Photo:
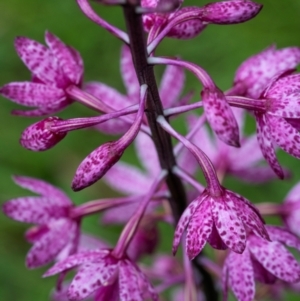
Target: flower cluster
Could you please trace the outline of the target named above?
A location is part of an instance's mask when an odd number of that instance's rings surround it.
[[[241,195],[225,187],[223,180],[228,176],[236,177],[251,185],[285,177],[289,172],[278,163],[275,146],[300,159],[300,74],[295,71],[300,61],[300,47],[290,47],[278,50],[273,46],[245,60],[236,71],[232,87],[226,91],[221,90],[205,69],[198,65],[179,58],[159,57],[155,55],[156,48],[164,38],[191,39],[200,34],[210,24],[226,25],[246,22],[258,14],[263,6],[250,0],[231,0],[215,2],[198,7],[184,7],[181,0],[144,0],[140,1],[118,0],[95,1],[109,5],[119,5],[123,8],[127,32],[115,27],[97,14],[87,0],[77,0],[80,9],[88,18],[123,42],[120,61],[121,73],[126,91],[125,96],[112,87],[97,81],[83,82],[83,63],[79,52],[47,31],[45,35],[46,46],[25,37],[16,38],[15,47],[19,56],[31,73],[31,81],[4,84],[0,89],[0,94],[12,101],[35,109],[27,111],[16,110],[14,114],[32,117],[45,117],[26,128],[21,135],[20,142],[23,147],[32,151],[45,151],[55,146],[72,131],[89,127],[107,134],[121,136],[97,147],[78,166],[72,182],[72,189],[77,192],[101,180],[124,196],[97,199],[76,205],[59,189],[41,180],[17,176],[13,178],[16,184],[39,195],[8,200],[3,206],[4,214],[15,220],[36,225],[26,231],[26,239],[33,245],[27,256],[26,263],[29,268],[36,268],[56,261],[44,276],[60,274],[53,296],[54,300],[96,300],[129,301],[158,300],[160,294],[172,286],[179,285],[172,293],[172,300],[217,300],[219,291],[212,275],[223,284],[223,294],[226,301],[229,287],[239,301],[252,301],[255,297],[255,281],[267,286],[270,294],[276,280],[282,281],[281,290],[300,281],[300,263],[283,245],[300,250],[299,213],[300,203],[299,184],[291,191],[282,205],[267,203],[256,205]],[[120,224],[124,226],[115,245],[87,238],[82,232],[81,223],[85,216],[102,212],[101,224]],[[173,241],[173,255],[183,245],[182,262],[165,254],[155,257],[147,267],[140,259],[157,251],[160,239],[159,222],[175,226]],[[53,115],[77,101],[95,112],[95,116],[65,119]],[[181,95],[186,81],[184,70],[190,71],[199,81],[201,100],[191,104],[192,94]],[[183,136],[171,126],[170,121],[180,115],[199,108],[203,109],[201,117],[191,112],[184,120],[188,131]],[[119,160],[123,154],[133,143],[142,169]],[[256,122],[257,133],[247,136],[243,130],[246,114]],[[272,214],[281,217],[285,226],[266,225],[263,216]],[[167,65],[158,88],[153,70],[153,65]],[[64,281],[65,275],[74,268],[76,273],[71,283]],[[214,248],[215,262],[205,256],[209,247]],[[196,181],[198,168],[203,173],[204,182]],[[172,138],[178,142],[172,146]]]

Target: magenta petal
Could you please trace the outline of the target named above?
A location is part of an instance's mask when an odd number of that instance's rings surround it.
[[[251,301],[254,299],[255,289],[254,274],[249,252],[246,248],[243,254],[237,254],[231,251],[226,259],[223,273],[226,273],[228,278],[228,283],[232,289],[232,290],[239,301]],[[226,279],[223,275],[223,284]]]
[[[226,245],[235,252],[240,253],[244,252],[246,241],[246,233],[245,228],[242,222],[238,213],[235,208],[234,202],[231,196],[227,192],[224,196],[219,198],[215,198],[211,200],[212,205],[212,212],[214,223],[221,238]]]
[[[212,128],[219,138],[219,139],[229,145],[235,146],[239,146],[239,131],[237,123],[229,105],[226,100],[225,97],[221,91],[217,89],[214,91],[210,91],[206,89],[201,92],[203,103],[203,107],[208,121]]]
[[[117,271],[117,261],[115,264],[111,264],[107,265],[104,258],[101,262],[93,263],[87,263],[81,266],[78,272],[71,283],[68,292],[68,297],[72,300],[81,300],[89,295],[102,286],[106,286],[111,284],[110,282],[114,275]]]
[[[207,241],[214,249],[222,250],[226,250],[228,248],[226,244],[224,243],[217,230],[215,225],[213,225],[211,234],[210,235]]]
[[[276,241],[287,245],[290,247],[292,247],[298,249],[300,252],[300,239],[296,236],[290,232],[288,230],[278,226],[266,226],[268,232],[270,237],[271,241]]]
[[[197,209],[203,200],[207,197],[207,193],[206,192],[202,193],[202,194],[189,204],[189,205],[185,210],[181,216],[174,233],[173,243],[173,247],[172,249],[174,255],[177,251],[183,233],[194,214]]]
[[[68,212],[68,207],[64,207],[60,206],[51,201],[51,198],[41,197],[24,197],[22,198],[13,199],[3,204],[3,211],[6,215],[15,220],[28,223],[42,224],[46,223],[53,218],[53,219],[66,216]]]
[[[69,198],[68,198],[64,192],[54,186],[53,186],[46,182],[38,179],[27,177],[18,176],[14,176],[13,178],[14,182],[23,188],[27,189],[33,192],[41,195],[48,198],[50,202],[59,206],[68,206],[72,205],[72,203]]]
[[[134,143],[136,150],[137,156],[138,156],[141,163],[145,168],[147,173],[148,173],[151,178],[155,178],[160,173],[161,169],[156,151],[152,138],[147,135],[144,133],[140,132],[136,138]]]
[[[21,59],[31,72],[44,82],[48,84],[55,84],[64,80],[63,74],[59,70],[58,66],[58,62],[49,49],[48,49],[43,45],[33,40],[23,37],[18,37],[15,41],[15,47]]]
[[[291,253],[286,250],[283,245],[278,242],[274,241],[270,242],[261,239],[256,236],[252,235],[248,239],[251,246],[249,249],[255,258],[261,263],[264,268],[273,274],[280,279],[287,282],[294,282],[299,281],[300,277],[300,266]]]
[[[257,261],[255,257],[251,256],[251,259],[254,272],[254,276],[257,281],[267,284],[273,284],[276,282],[277,278],[277,277],[268,271],[262,266],[260,262]]]
[[[300,81],[300,74],[294,74],[286,76],[279,79],[273,83],[264,96],[267,100],[268,111],[272,114],[283,117],[288,118],[300,118],[300,111],[299,107],[300,101],[299,102],[300,96],[299,90],[300,88],[299,80]]]
[[[0,94],[5,97],[21,105],[35,107],[35,106],[48,107],[52,107],[52,103],[57,103],[65,101],[65,92],[61,89],[48,85],[41,84],[37,83],[25,82],[14,82],[3,86],[0,90]]]
[[[270,129],[270,133],[275,143],[285,151],[296,158],[300,158],[300,133],[281,117],[273,116],[267,113],[266,120],[268,123]]]
[[[96,261],[106,256],[109,252],[108,250],[104,249],[102,250],[97,250],[87,251],[75,254],[70,256],[66,259],[57,263],[51,268],[43,275],[45,277],[54,275],[66,270],[70,269],[76,266],[94,261]]]
[[[138,101],[139,97],[140,86],[138,81],[133,63],[130,49],[127,45],[122,47],[121,56],[121,73],[123,78],[124,84],[126,88],[128,97],[129,97],[129,102],[131,102],[131,104],[135,104]]]
[[[275,46],[271,46],[265,50],[251,57],[244,62],[238,69],[235,76],[234,85],[241,84],[247,89],[245,95],[254,98],[259,98],[261,94],[272,78],[278,74],[294,68],[299,64],[300,60],[300,48],[296,47],[292,47],[276,50]]]
[[[202,17],[201,15],[201,20],[211,23],[218,24],[230,24],[241,23],[249,20],[256,16],[260,11],[262,9],[262,5],[249,0],[235,0],[231,1],[222,1],[208,4],[203,7],[204,12]]]
[[[68,47],[57,37],[49,32],[46,32],[45,36],[45,40],[51,51],[57,60],[60,67],[63,71],[63,74],[67,76],[71,83],[76,84],[80,84],[83,73],[83,70],[81,61],[77,55],[75,60],[74,54],[75,50],[71,51],[69,47]]]
[[[158,297],[153,288],[146,278],[138,268],[134,266],[129,260],[124,260],[119,262],[119,285],[120,301],[131,301],[133,300],[138,301],[149,300],[148,297],[152,300],[158,300]]]
[[[151,180],[149,179],[148,175],[145,174],[140,170],[134,166],[127,164],[123,162],[119,162],[109,170],[105,175],[104,180],[109,186],[118,191],[126,194],[141,195],[145,194],[145,192],[149,190],[151,184]]]
[[[231,199],[234,203],[235,208],[238,213],[239,217],[243,222],[246,227],[246,228],[251,230],[257,235],[269,241],[269,237],[267,232],[264,226],[264,222],[258,211],[248,200],[237,194],[227,191],[227,197]]]
[[[176,102],[177,101],[178,101],[181,93],[183,89],[185,78],[184,72],[182,68],[175,66],[170,65],[166,67],[166,68],[161,81],[159,91],[160,97],[164,108],[168,108],[174,106]]]
[[[188,256],[190,260],[194,259],[201,251],[205,245],[212,232],[213,222],[211,208],[211,204],[209,198],[207,198],[201,202],[201,203],[197,208],[194,213],[187,227],[186,244],[186,249]]]
[[[46,234],[41,237],[41,239],[37,240],[32,247],[27,255],[26,259],[26,263],[28,268],[36,268],[48,263],[51,262],[69,241],[70,236],[75,229],[75,225],[73,221],[66,219],[59,219],[48,224],[49,230]]]
[[[284,178],[284,174],[282,169],[277,160],[272,141],[270,130],[267,123],[266,122],[265,116],[257,113],[255,115],[256,119],[257,129],[257,136],[258,142],[262,151],[263,155],[270,166],[272,168],[279,178],[283,179]]]
[[[125,149],[119,145],[118,140],[113,142],[108,142],[102,145],[96,149],[85,158],[78,167],[72,182],[72,190],[78,191],[87,187],[93,184],[105,175],[108,170],[120,159]]]

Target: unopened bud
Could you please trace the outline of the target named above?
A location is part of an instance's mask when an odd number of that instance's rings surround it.
[[[262,9],[262,5],[249,0],[233,0],[229,1],[224,1],[207,4],[203,8],[204,11],[202,17],[201,15],[201,20],[205,22],[217,24],[225,24],[223,25],[230,24],[241,23],[249,20],[256,16],[260,11]]]
[[[109,169],[120,159],[127,145],[125,147],[118,141],[111,142],[107,142],[96,149],[91,153],[82,161],[77,170],[72,183],[72,188],[74,191],[78,191],[91,185],[97,181],[103,176],[104,176]]]
[[[43,151],[51,148],[63,139],[66,135],[66,133],[58,133],[51,131],[51,126],[55,122],[63,120],[58,117],[48,117],[48,118],[33,124],[24,130],[21,136],[20,140],[20,144],[25,148],[34,151]]]

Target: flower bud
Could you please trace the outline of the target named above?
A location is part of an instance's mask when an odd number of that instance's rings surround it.
[[[202,17],[201,15],[201,20],[209,23],[220,24],[224,25],[229,24],[241,23],[249,20],[256,16],[260,11],[262,9],[262,5],[249,0],[233,0],[229,1],[224,1],[212,3],[208,4],[203,7],[204,12]]]
[[[74,191],[78,191],[93,184],[106,174],[106,173],[121,157],[127,145],[124,148],[124,144],[117,141],[109,142],[102,145],[96,149],[91,153],[82,161],[77,170],[72,183],[72,188]]]
[[[58,117],[48,117],[48,118],[33,124],[24,130],[21,136],[20,140],[20,144],[25,148],[34,151],[43,151],[51,148],[63,139],[66,135],[66,133],[56,133],[51,130],[51,125],[57,121],[61,121],[62,119]]]

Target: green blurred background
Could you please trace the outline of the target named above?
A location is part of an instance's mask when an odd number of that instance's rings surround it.
[[[43,36],[46,29],[58,36],[66,43],[74,47],[80,51],[85,63],[85,80],[98,80],[124,91],[119,70],[119,56],[121,43],[86,18],[79,10],[75,0],[26,0],[0,0],[0,85],[13,81],[29,80],[29,73],[16,54],[13,44],[15,36],[25,36],[43,42]],[[209,26],[200,36],[193,40],[181,41],[168,39],[164,41],[158,50],[158,54],[167,55],[179,55],[183,58],[199,64],[206,68],[221,88],[226,89],[230,87],[235,70],[244,59],[274,43],[279,47],[300,46],[300,0],[261,0],[264,8],[257,18],[244,24],[229,26]],[[10,111],[18,106],[1,97],[0,124],[0,204],[11,198],[30,194],[15,185],[11,179],[11,175],[16,174],[41,178],[64,189],[76,203],[114,194],[101,181],[81,192],[75,193],[71,191],[70,184],[74,173],[78,165],[87,154],[109,138],[95,131],[80,131],[72,133],[55,148],[46,152],[34,153],[21,148],[18,141],[21,132],[29,125],[39,119],[10,116]],[[37,300],[47,300],[55,279],[40,279],[45,269],[30,271],[24,267],[24,258],[30,246],[24,240],[23,235],[28,226],[11,220],[0,214],[0,300],[16,300],[20,301]],[[293,178],[284,182],[278,181],[262,186],[247,186],[232,179],[227,180],[227,186],[256,202],[263,201],[281,201],[292,186],[298,181],[300,174],[298,161],[280,152],[279,156],[282,163],[293,170]],[[117,236],[116,228],[101,229],[97,224],[98,217],[91,217],[84,225],[85,230],[100,234],[105,238],[115,240]],[[101,15],[120,27],[124,28],[121,9],[96,6]],[[71,117],[92,116],[93,112],[78,105],[73,105],[59,115],[64,118]],[[186,91],[194,89],[197,95],[201,87],[192,75],[187,74]],[[134,163],[135,159],[131,149],[124,154],[124,160]],[[186,5],[205,5],[205,1],[185,1]],[[171,239],[166,239],[163,248],[170,249]],[[246,130],[253,131],[253,123],[249,122]],[[295,295],[286,297],[289,300],[298,300]],[[159,74],[162,69],[157,69]]]

